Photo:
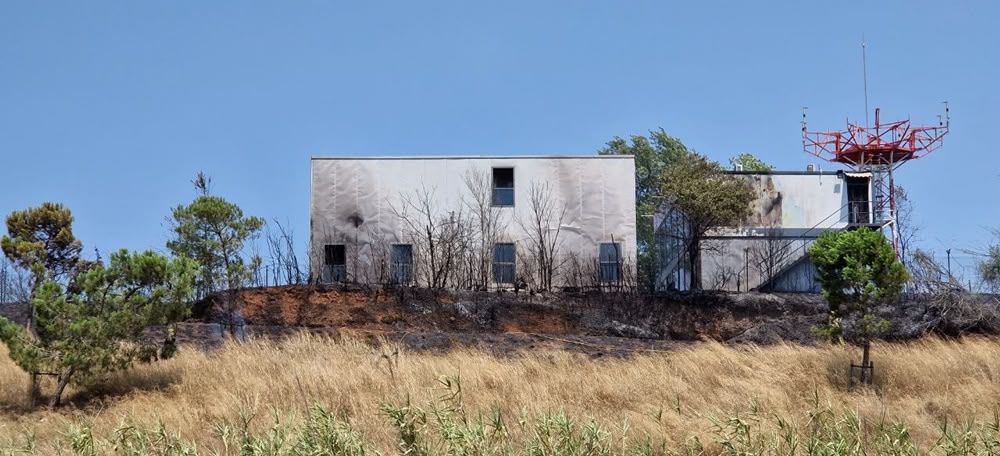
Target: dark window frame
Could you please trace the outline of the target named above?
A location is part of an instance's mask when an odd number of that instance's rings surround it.
[[[516,193],[515,186],[515,167],[493,167],[491,175],[491,205],[494,207],[515,207],[515,197]],[[509,171],[509,179],[505,179],[499,183],[503,184],[509,182],[509,186],[498,186],[498,171],[502,173]],[[501,180],[507,176],[500,176]]]
[[[324,244],[324,266],[329,274],[329,282],[343,282],[347,280],[346,255],[346,244]],[[341,261],[338,263],[338,256]]]
[[[622,279],[622,265],[623,261],[622,248],[622,243],[617,241],[600,242],[598,246],[598,267],[599,281],[604,284],[615,283],[619,283]],[[604,246],[613,246],[614,257],[605,254]]]
[[[395,243],[391,245],[390,258],[390,275],[389,279],[392,284],[397,285],[410,285],[413,281],[413,248],[412,244],[404,243]],[[397,253],[397,248],[402,248],[405,247],[408,251],[406,256],[408,261],[403,261]]]
[[[493,279],[494,283],[499,284],[514,284],[516,280],[516,258],[517,260],[516,244],[511,242],[498,242],[494,244],[492,265]],[[502,247],[510,247],[509,261],[500,261],[501,259],[506,260],[508,258],[501,258],[499,249]]]
[[[873,216],[871,204],[871,179],[867,177],[846,177],[844,182],[848,203],[848,223],[852,225],[867,225],[873,223]]]

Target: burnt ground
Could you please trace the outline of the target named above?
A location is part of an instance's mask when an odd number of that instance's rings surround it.
[[[675,346],[676,342],[657,338],[641,339],[611,336],[604,331],[591,330],[584,321],[584,315],[575,306],[567,306],[558,297],[507,293],[439,292],[416,289],[370,289],[343,287],[288,286],[244,290],[240,295],[236,333],[262,336],[281,336],[303,331],[335,337],[349,336],[376,342],[382,340],[397,341],[410,348],[422,350],[446,350],[459,347],[472,347],[500,354],[533,349],[555,348],[598,356],[617,355],[638,350],[666,350]],[[212,345],[224,340],[223,334],[232,332],[226,307],[217,297],[195,305],[195,318],[179,327],[178,341]]]
[[[192,317],[178,327],[178,342],[210,347],[219,345],[231,334],[282,337],[304,331],[336,338],[348,336],[371,341],[390,340],[418,350],[446,350],[458,347],[474,347],[499,354],[535,349],[554,348],[600,356],[671,349],[693,341],[708,339],[729,343],[766,344],[784,342],[811,344],[818,341],[810,329],[826,321],[828,308],[820,295],[707,292],[674,294],[650,297],[616,293],[562,293],[540,294],[310,286],[303,285],[242,290],[235,301],[236,312],[230,313],[219,295],[195,303]],[[931,296],[911,296],[880,312],[893,323],[885,339],[908,339],[930,334],[955,336],[967,333],[1000,334],[1000,313],[997,296],[958,294]],[[23,323],[27,316],[27,305],[0,305],[0,315]],[[149,331],[154,339],[163,337],[162,328]]]
[[[246,334],[279,335],[303,330],[337,336],[349,334],[374,340],[381,338],[399,341],[412,348],[435,350],[467,345],[500,353],[535,348],[558,348],[601,356],[645,350],[668,350],[681,344],[707,339],[730,343],[816,343],[812,328],[827,321],[828,307],[821,295],[708,292],[671,294],[652,297],[618,293],[561,293],[541,294],[308,286],[288,286],[242,290],[235,319]],[[888,339],[909,339],[932,333],[949,336],[967,333],[1000,333],[1000,315],[997,296],[981,295],[911,296],[879,312],[894,323],[884,337]],[[217,322],[230,321],[221,300],[214,298],[197,304],[193,320],[214,329],[214,336],[203,341],[221,340],[222,328]],[[198,323],[190,322],[182,332],[195,329]],[[844,324],[849,331],[852,321]]]
[[[299,334],[303,332],[336,339],[347,337],[365,342],[373,346],[382,345],[386,342],[398,344],[408,349],[421,351],[442,352],[463,348],[476,349],[502,356],[535,350],[558,350],[585,354],[595,357],[620,357],[635,353],[648,352],[653,353],[671,350],[688,343],[681,341],[586,335],[557,335],[538,333],[508,332],[459,332],[412,330],[364,330],[346,327],[288,327],[247,325],[237,330],[237,337],[260,337],[279,338]],[[178,326],[178,343],[212,349],[233,336],[229,329],[213,323],[185,322]],[[154,330],[149,333],[155,339],[162,338],[162,330]]]

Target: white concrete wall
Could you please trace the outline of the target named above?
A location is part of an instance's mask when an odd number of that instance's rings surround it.
[[[720,228],[709,234],[716,236],[736,236],[759,235],[762,228],[780,228],[790,233],[798,233],[819,228],[830,229],[839,229],[848,226],[848,195],[843,175],[827,173],[789,174],[774,173],[776,174],[735,174],[745,179],[756,197],[752,204],[752,214],[737,228]]]
[[[746,176],[758,196],[754,216],[761,215],[757,220],[751,217],[751,221],[764,221],[768,218],[763,215],[764,211],[773,205],[776,199],[780,199],[780,217],[778,226],[785,228],[809,229],[818,226],[843,228],[847,223],[847,193],[842,176],[817,173],[813,174],[759,174]],[[763,223],[754,223],[757,227],[774,225]]]
[[[433,194],[434,208],[443,216],[462,207],[463,199],[470,196],[465,181],[466,173],[486,173],[489,179],[493,168],[514,167],[515,181],[515,206],[502,209],[508,222],[504,237],[511,242],[524,242],[528,236],[515,221],[530,216],[529,189],[532,184],[548,185],[558,207],[566,207],[566,213],[561,228],[561,253],[574,253],[585,258],[596,258],[600,242],[622,242],[624,262],[634,265],[636,252],[634,179],[635,171],[632,157],[616,156],[555,157],[412,157],[356,158],[320,157],[312,158],[311,199],[311,246],[310,263],[314,272],[323,266],[323,245],[349,242],[362,246],[371,242],[373,232],[394,243],[408,243],[406,225],[392,212],[405,206],[404,197],[425,189]],[[525,251],[519,244],[518,255]]]

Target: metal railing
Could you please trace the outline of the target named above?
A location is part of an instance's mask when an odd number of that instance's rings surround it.
[[[847,203],[848,209],[848,223],[854,225],[867,225],[872,223],[872,214],[870,210],[870,202],[866,201],[855,201]]]

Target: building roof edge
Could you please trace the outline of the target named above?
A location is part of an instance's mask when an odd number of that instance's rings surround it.
[[[434,155],[390,156],[317,156],[313,155],[310,160],[419,160],[458,160],[481,159],[634,159],[634,156],[628,155]]]

